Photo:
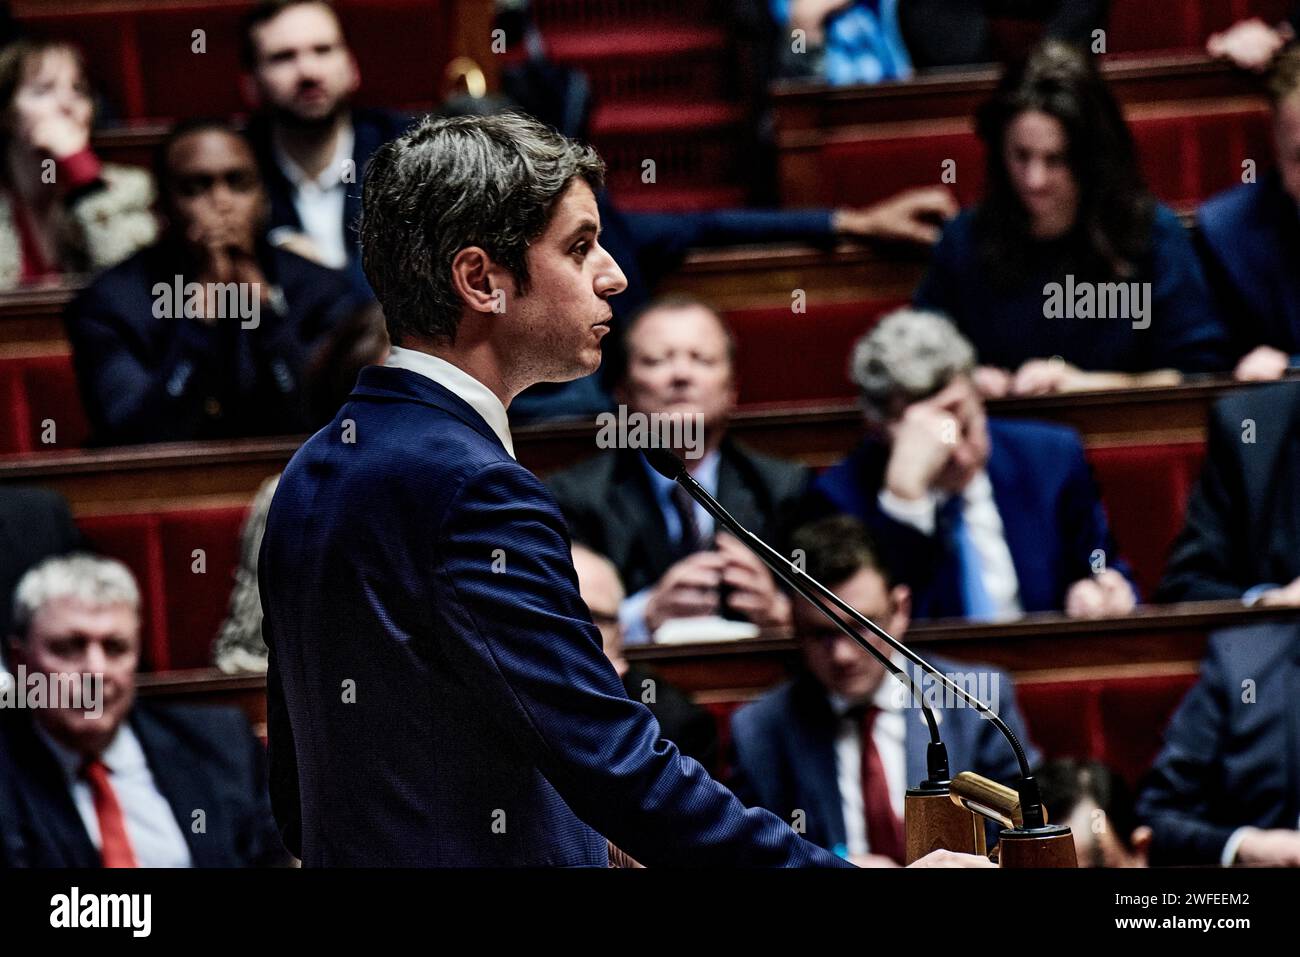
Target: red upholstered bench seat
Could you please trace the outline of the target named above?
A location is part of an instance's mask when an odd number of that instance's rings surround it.
[[[205,667],[212,663],[212,644],[226,611],[238,561],[239,533],[248,509],[243,506],[209,508],[80,517],[78,523],[92,548],[124,562],[137,577],[144,607],[142,670],[163,670]]]
[[[89,434],[89,425],[81,404],[70,354],[54,354],[0,358],[0,454],[78,448],[82,446]]]

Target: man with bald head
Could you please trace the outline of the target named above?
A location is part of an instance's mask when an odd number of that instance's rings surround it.
[[[84,405],[100,445],[300,433],[310,422],[301,389],[302,373],[312,352],[337,322],[358,306],[341,274],[267,242],[265,233],[267,201],[252,150],[244,137],[222,122],[200,120],[179,125],[159,147],[157,177],[166,227],[160,240],[100,276],[68,309],[66,320]]]
[[[737,402],[733,337],[722,318],[705,303],[690,297],[674,296],[658,299],[634,317],[627,331],[625,364],[617,377],[618,422],[669,423],[671,428],[621,431],[615,444],[592,459],[551,477],[548,483],[566,517],[573,536],[606,554],[618,569],[631,595],[622,602],[619,614],[627,644],[646,643],[667,620],[713,616],[746,620],[764,629],[789,625],[789,602],[764,566],[730,534],[714,529],[711,516],[650,467],[638,447],[652,435],[666,439],[694,477],[751,531],[769,540],[779,535],[779,523],[805,491],[809,478],[805,467],[756,453],[728,437],[726,427]]]

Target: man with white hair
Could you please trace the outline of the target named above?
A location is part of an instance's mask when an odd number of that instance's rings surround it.
[[[8,865],[46,867],[239,867],[287,861],[274,824],[267,791],[264,750],[237,709],[160,707],[136,703],[135,674],[140,654],[140,593],[131,572],[118,561],[84,554],[49,558],[25,574],[15,589],[10,654],[13,671],[0,695],[0,750],[7,752],[0,789],[6,809],[0,848]]]
[[[913,594],[915,617],[961,617],[984,620],[1013,617],[1025,612],[1062,611],[1077,617],[1125,615],[1136,603],[1136,592],[1114,542],[1078,435],[1067,427],[1034,421],[989,419],[971,377],[976,362],[973,348],[948,319],[935,313],[904,309],[889,314],[855,345],[849,371],[861,394],[869,436],[846,460],[819,476],[810,493],[812,515],[841,512],[856,516],[867,525]]]

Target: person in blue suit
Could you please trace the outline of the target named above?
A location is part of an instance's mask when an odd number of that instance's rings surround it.
[[[936,314],[903,309],[886,316],[855,345],[850,369],[866,411],[869,436],[842,462],[825,471],[812,484],[804,514],[847,513],[862,519],[888,555],[899,580],[911,587],[914,616],[1000,619],[1028,612],[1062,611],[1077,616],[1123,615],[1133,609],[1137,596],[1126,564],[1120,560],[1078,435],[1066,427],[1031,421],[989,419],[971,378],[975,363],[974,351],[949,320]]]
[[[730,787],[747,805],[764,807],[790,821],[797,816],[807,839],[863,865],[889,866],[903,861],[902,822],[905,791],[926,779],[929,732],[922,710],[913,704],[905,688],[875,659],[805,602],[797,601],[793,616],[805,667],[794,678],[739,709],[732,717],[733,771]],[[905,642],[909,618],[909,588],[896,582],[862,523],[849,515],[824,517],[797,530],[791,540],[808,573],[896,638]],[[870,640],[922,688],[922,702],[933,706],[953,772],[971,771],[1014,787],[1020,770],[1011,746],[994,725],[959,697],[939,692],[932,679],[874,637]],[[964,689],[991,707],[1021,740],[1032,767],[1040,757],[1026,734],[1009,677],[998,670],[927,656],[933,665]]]
[[[0,709],[0,864],[25,867],[249,867],[290,863],[273,820],[268,790],[266,754],[242,713],[232,708],[178,706],[136,701],[136,670],[141,653],[139,589],[130,572],[118,561],[82,554],[49,558],[23,576],[14,592],[14,625],[10,645],[15,693],[34,695],[36,687],[57,688],[51,676],[73,675],[87,696],[47,693],[39,700],[29,696],[24,707]]]
[[[987,397],[1177,384],[1186,375],[1228,370],[1227,340],[1192,245],[1174,212],[1156,201],[1141,179],[1131,133],[1112,94],[1086,52],[1058,41],[1048,41],[1006,76],[979,116],[978,129],[987,151],[986,195],[949,224],[935,249],[928,273],[913,295],[916,306],[948,313],[977,350],[980,366],[975,380]]]
[[[611,843],[645,865],[840,865],[842,860],[803,840],[769,812],[748,809],[662,737],[650,710],[627,696],[579,593],[563,514],[540,481],[515,461],[506,410],[513,397],[534,382],[567,380],[596,370],[623,273],[598,240],[600,221],[594,195],[604,172],[598,156],[531,119],[509,114],[429,120],[376,152],[364,185],[361,235],[366,272],[383,308],[393,347],[384,365],[363,369],[350,401],[290,460],[273,499],[260,552],[259,575],[268,657],[268,721],[273,805],[287,845],[309,866],[365,865],[520,866],[607,866]]]
[[[1269,83],[1273,106],[1273,126],[1277,168],[1264,174],[1259,180],[1238,185],[1206,201],[1197,214],[1199,248],[1211,286],[1217,296],[1232,337],[1237,379],[1257,381],[1276,379],[1300,364],[1300,274],[1295,265],[1300,259],[1300,52],[1294,48],[1279,55]]]
[[[241,22],[242,88],[246,98],[256,109],[247,128],[267,190],[270,205],[269,226],[273,240],[288,242],[293,249],[303,234],[310,242],[310,256],[328,267],[343,271],[358,297],[372,297],[362,267],[356,223],[360,213],[361,189],[366,164],[378,146],[402,133],[412,122],[410,115],[390,110],[354,106],[351,101],[361,84],[361,73],[336,10],[326,0],[264,0],[250,9]]]
[[[1162,747],[1138,800],[1137,815],[1154,830],[1149,857],[1152,865],[1300,866],[1300,708],[1300,622],[1246,625],[1221,631],[1211,637],[1198,680],[1170,720]]]
[[[264,195],[252,152],[244,138],[223,122],[200,120],[180,123],[161,144],[157,169],[168,226],[160,240],[99,276],[65,310],[65,323],[83,404],[92,427],[92,443],[106,445],[305,433],[311,421],[304,386],[305,371],[333,328],[361,307],[341,274],[264,240]]]

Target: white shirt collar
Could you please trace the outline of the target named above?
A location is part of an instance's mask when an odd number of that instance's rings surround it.
[[[147,760],[140,742],[131,729],[127,721],[123,721],[109,744],[99,756],[99,760],[107,767],[112,774],[120,775],[147,765]],[[86,759],[59,742],[39,723],[34,723],[37,733],[55,757],[68,779],[75,782]]]
[[[320,174],[313,180],[292,158],[284,149],[277,131],[273,131],[271,139],[273,155],[277,164],[286,177],[296,189],[300,189],[304,183],[310,182],[322,191],[334,188],[342,184],[344,165],[352,160],[355,141],[353,126],[349,120],[340,130],[336,138],[334,154]]]
[[[392,346],[384,366],[416,372],[441,385],[466,402],[481,416],[497,436],[510,456],[515,457],[506,409],[497,396],[485,385],[462,369],[438,357],[416,350]]]

